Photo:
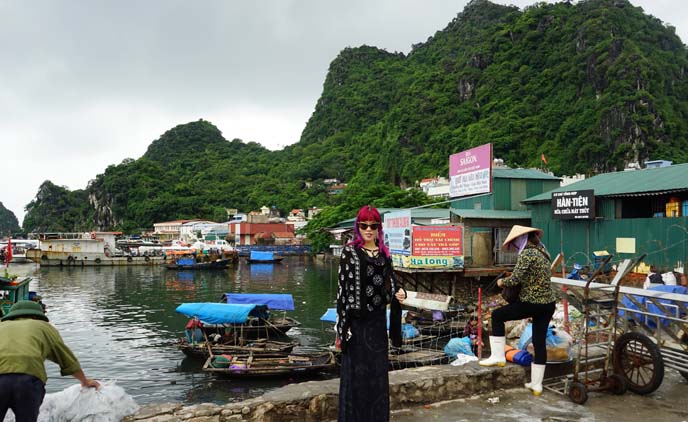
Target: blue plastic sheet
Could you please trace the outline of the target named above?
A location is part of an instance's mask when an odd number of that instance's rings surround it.
[[[183,303],[176,308],[176,312],[183,314],[189,317],[194,317],[207,324],[222,324],[245,323],[250,313],[256,306],[255,304],[228,304],[212,302],[210,303]]]
[[[237,293],[226,293],[225,295],[227,304],[242,304],[265,305],[270,309],[275,310],[282,310],[291,311],[295,310],[293,298],[292,294],[259,294]]]
[[[643,309],[653,314],[670,316],[674,317],[683,318],[686,314],[681,312],[678,316],[674,313],[668,314],[662,311],[655,303],[659,303],[663,305],[668,305],[672,304],[672,300],[668,299],[658,299],[637,295],[633,295],[633,299],[641,305]],[[619,316],[628,318],[630,320],[635,320],[652,328],[656,328],[657,317],[647,316],[636,312],[628,311],[619,310]],[[661,285],[653,287],[647,290],[653,291],[657,291],[669,293],[688,294],[688,288],[682,286]],[[628,297],[624,297],[621,306],[633,310],[640,310],[636,304],[631,301]],[[671,321],[665,318],[660,318],[660,323],[665,326],[670,325]],[[667,307],[668,311],[673,311],[675,307]]]
[[[446,355],[454,359],[457,355],[459,353],[471,356],[475,356],[472,350],[472,343],[469,337],[464,337],[460,338],[451,338],[444,348],[444,351]]]
[[[253,260],[270,261],[274,259],[274,253],[271,251],[252,251],[254,250],[250,251],[250,259]]]

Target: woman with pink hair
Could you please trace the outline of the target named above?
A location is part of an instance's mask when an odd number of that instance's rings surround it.
[[[406,297],[406,292],[398,283],[394,274],[389,251],[383,241],[384,237],[380,214],[374,207],[364,206],[359,210],[354,226],[354,240],[345,246],[341,256],[339,272],[339,285],[337,299],[337,320],[335,326],[338,344],[342,352],[339,399],[339,421],[388,421],[390,416],[389,385],[388,373],[389,369],[388,350],[390,339],[394,347],[401,347],[401,303]],[[390,304],[389,333],[388,341],[386,308]]]

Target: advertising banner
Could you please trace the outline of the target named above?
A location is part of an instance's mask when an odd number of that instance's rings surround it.
[[[414,226],[412,231],[413,237],[412,256],[463,256],[462,248],[463,238],[463,226],[459,225],[457,226]]]
[[[553,191],[551,205],[553,219],[590,219],[595,217],[595,201],[594,190],[580,190],[578,191],[554,192]]]
[[[412,233],[411,230],[411,210],[404,210],[406,211],[390,212],[383,215],[384,242],[392,254],[411,256]]]
[[[392,255],[393,266],[400,268],[411,268],[444,269],[460,269],[464,267],[464,256],[412,256]]]
[[[453,198],[491,192],[492,188],[492,144],[486,144],[450,156],[449,165],[450,190],[449,197]]]

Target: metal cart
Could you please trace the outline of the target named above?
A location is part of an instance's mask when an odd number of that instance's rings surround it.
[[[580,308],[584,316],[582,338],[578,340],[576,357],[574,361],[573,373],[558,379],[548,381],[543,388],[569,396],[576,404],[584,404],[588,398],[588,391],[607,391],[616,394],[624,394],[627,389],[626,378],[612,370],[614,346],[614,340],[617,334],[617,321],[620,286],[620,281],[643,257],[639,258],[633,266],[628,259],[621,267],[612,286],[595,282],[613,256],[607,254],[594,273],[585,281],[577,281],[577,288],[566,289],[567,300]]]
[[[612,285],[553,277],[551,282],[567,287],[568,295],[572,302],[577,302],[576,298],[580,298],[578,305],[583,308],[586,286],[589,287],[588,295],[592,300],[590,317],[594,313],[593,309],[604,295],[617,298],[610,308],[609,319],[606,323],[603,315],[600,316],[602,325],[612,329],[612,349],[603,347],[604,341],[597,343],[594,350],[591,346],[594,342],[588,344],[588,357],[591,351],[607,356],[611,353],[613,366],[612,382],[616,382],[617,376],[622,378],[629,390],[639,394],[649,394],[661,386],[666,368],[676,369],[688,380],[688,294],[680,294],[634,288],[621,286],[623,275],[617,274]],[[562,379],[551,381],[551,390],[570,395],[577,402],[587,396],[587,390],[582,389],[577,385],[572,388],[574,378],[570,375]],[[627,272],[637,264],[629,264],[623,272]],[[585,334],[586,338],[596,330],[596,326]],[[576,391],[583,390],[585,394]]]

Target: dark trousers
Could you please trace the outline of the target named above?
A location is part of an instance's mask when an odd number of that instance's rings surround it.
[[[12,409],[15,415],[16,422],[34,422],[38,419],[39,410],[45,394],[45,385],[41,380],[33,376],[25,374],[0,374],[0,421],[4,420],[8,409]]]
[[[505,336],[505,321],[519,320],[530,317],[533,321],[532,326],[532,339],[534,350],[534,356],[533,363],[538,364],[546,364],[547,359],[546,344],[546,336],[549,323],[555,310],[555,303],[543,304],[537,304],[525,302],[516,302],[504,306],[493,311],[491,319],[493,336],[501,337]]]

